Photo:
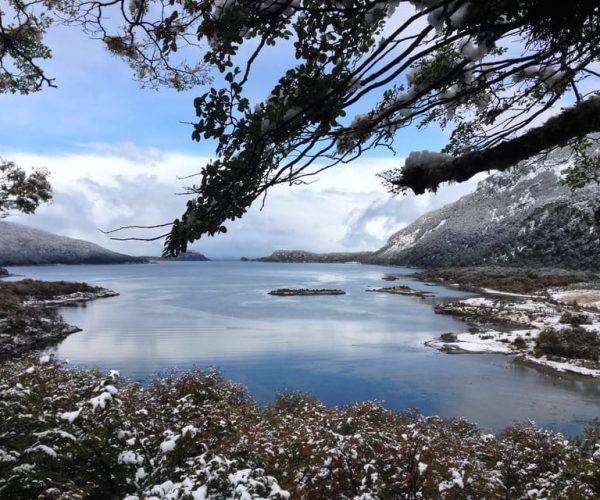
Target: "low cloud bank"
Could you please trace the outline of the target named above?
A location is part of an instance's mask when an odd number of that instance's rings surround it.
[[[257,202],[242,219],[230,224],[228,234],[202,240],[192,245],[194,249],[214,258],[256,257],[269,254],[275,249],[303,249],[319,252],[372,250],[382,245],[390,234],[402,228],[424,213],[456,199],[474,189],[477,181],[446,186],[435,195],[390,197],[374,175],[378,172],[398,165],[401,160],[371,158],[327,171],[316,177],[314,183],[297,187],[278,187],[271,191],[262,210]],[[82,146],[78,153],[36,155],[14,152],[9,156],[23,167],[44,166],[50,170],[55,193],[54,203],[41,208],[34,216],[14,215],[9,220],[63,235],[88,240],[115,251],[137,255],[159,255],[162,249],[162,242],[114,241],[99,231],[131,225],[153,225],[168,222],[179,216],[185,207],[185,196],[178,195],[186,185],[193,184],[194,178],[182,180],[181,177],[199,171],[208,159],[178,153],[138,147],[130,143],[113,145],[92,144]],[[121,236],[151,237],[161,233],[159,229],[125,233]]]

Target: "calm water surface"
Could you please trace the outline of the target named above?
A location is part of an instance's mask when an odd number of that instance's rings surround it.
[[[399,410],[417,406],[424,414],[466,418],[494,431],[516,422],[535,420],[538,424],[568,433],[578,432],[585,421],[600,415],[600,382],[596,380],[554,376],[514,362],[512,357],[499,355],[448,355],[423,346],[423,342],[448,331],[463,331],[466,325],[450,317],[432,314],[432,302],[416,298],[364,292],[368,286],[390,286],[380,278],[388,272],[412,272],[404,269],[352,264],[291,264],[224,262],[217,261],[144,265],[20,267],[12,270],[28,277],[52,280],[86,281],[119,291],[119,297],[94,301],[83,307],[62,309],[65,320],[84,328],[53,349],[60,358],[69,360],[74,365],[115,369],[138,381],[172,369],[218,367],[226,377],[247,386],[251,394],[261,402],[271,401],[278,390],[298,390],[312,393],[328,404],[342,404],[357,400],[382,400],[388,408]],[[342,288],[348,295],[327,297],[272,297],[266,292],[279,287]],[[439,299],[465,296],[461,292],[441,287],[427,287],[423,283],[402,281],[393,284],[404,284],[434,292]]]

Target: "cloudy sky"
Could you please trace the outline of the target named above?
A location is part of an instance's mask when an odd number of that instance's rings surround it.
[[[59,86],[31,95],[0,95],[0,157],[16,161],[22,167],[45,167],[49,169],[55,192],[54,203],[40,208],[34,216],[13,215],[9,220],[69,236],[86,239],[124,253],[148,255],[160,254],[162,243],[114,242],[99,231],[133,224],[144,225],[168,222],[182,214],[186,198],[176,194],[190,182],[179,178],[199,171],[213,153],[213,143],[192,142],[189,122],[194,120],[193,99],[203,88],[181,93],[166,89],[158,91],[140,88],[127,65],[106,52],[97,40],[89,40],[75,29],[58,28],[51,31],[48,41],[53,50],[54,58],[43,66]],[[243,219],[230,224],[228,234],[200,240],[192,248],[214,258],[256,257],[268,254],[277,249],[302,249],[314,251],[334,251],[375,249],[384,243],[391,233],[404,227],[425,212],[439,207],[475,189],[476,181],[441,188],[437,195],[389,197],[374,174],[400,165],[411,150],[438,150],[444,145],[444,134],[438,130],[404,130],[398,134],[395,157],[384,149],[350,165],[337,167],[320,175],[317,181],[307,186],[271,190],[262,209],[256,204]],[[259,61],[251,93],[256,100],[266,97],[275,78],[286,69],[287,55],[283,49],[270,52],[268,58]]]

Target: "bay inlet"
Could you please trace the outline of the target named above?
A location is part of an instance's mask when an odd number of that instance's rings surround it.
[[[46,280],[84,281],[120,292],[120,296],[87,303],[86,307],[61,309],[65,320],[83,329],[50,350],[73,366],[120,370],[122,375],[144,382],[152,377],[192,369],[218,368],[226,378],[245,385],[253,397],[264,403],[272,402],[277,392],[298,391],[313,394],[327,404],[338,405],[360,400],[377,400],[395,411],[417,408],[425,414],[465,418],[493,431],[530,419],[544,427],[574,435],[584,427],[586,421],[600,414],[600,384],[598,380],[552,374],[514,362],[510,355],[450,355],[425,347],[424,342],[445,332],[466,331],[467,325],[449,316],[434,315],[432,305],[438,301],[468,296],[456,290],[405,280],[398,283],[435,293],[433,299],[387,294],[364,293],[368,287],[381,287],[384,275],[415,270],[353,264],[291,264],[213,261],[209,262],[164,262],[154,265],[60,266],[19,267],[16,272],[27,277]],[[267,293],[275,288],[331,288],[344,290],[346,295],[275,297]]]

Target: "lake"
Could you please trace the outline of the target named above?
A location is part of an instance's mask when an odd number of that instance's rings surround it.
[[[60,359],[68,359],[71,365],[120,370],[121,374],[140,381],[175,370],[218,368],[227,378],[247,386],[251,395],[261,402],[271,402],[278,391],[296,390],[311,393],[328,404],[343,404],[358,400],[381,400],[389,409],[419,408],[424,414],[466,418],[489,430],[498,430],[515,422],[532,419],[539,425],[570,434],[578,432],[585,421],[600,415],[600,381],[569,376],[556,376],[513,361],[513,357],[500,355],[448,355],[424,346],[425,341],[449,331],[464,331],[467,325],[451,317],[433,314],[433,302],[467,295],[454,289],[401,280],[391,284],[381,279],[386,273],[410,273],[408,269],[352,264],[292,264],[212,261],[98,266],[52,266],[11,268],[13,272],[36,279],[82,281],[114,289],[122,295],[89,303],[84,307],[61,309],[65,320],[84,329],[52,349]],[[342,288],[347,296],[279,297],[267,295],[270,290],[283,287]],[[387,286],[403,284],[436,293],[436,300],[366,292],[368,286]]]

